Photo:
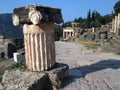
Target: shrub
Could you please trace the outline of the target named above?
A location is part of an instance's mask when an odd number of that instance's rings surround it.
[[[26,66],[24,61],[20,61],[16,63],[9,66],[8,67],[7,69],[10,70],[14,70],[18,69],[22,70],[26,69]]]

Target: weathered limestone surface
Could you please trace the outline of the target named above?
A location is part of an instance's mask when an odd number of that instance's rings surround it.
[[[42,71],[47,70],[54,66],[55,62],[55,52],[54,37],[54,30],[53,23],[44,23],[40,25],[35,26],[37,25],[30,25],[24,24],[23,29],[25,41],[26,62],[27,67],[29,70],[38,71]]]
[[[35,71],[42,71],[47,70],[53,67],[54,67],[56,61],[55,60],[55,51],[54,34],[54,23],[62,23],[63,20],[62,19],[61,9],[57,8],[50,7],[46,6],[38,5],[27,5],[29,6],[18,7],[20,8],[15,8],[13,11],[13,24],[16,25],[23,24],[24,39],[25,43],[25,49],[26,65],[28,70]]]
[[[6,71],[3,76],[2,81],[2,82],[4,85],[5,90],[45,90],[45,85],[49,85],[46,83],[48,82],[46,74],[42,73],[34,72],[23,71],[18,70],[14,71]]]
[[[68,75],[69,68],[67,64],[57,63],[56,62],[55,68],[51,70],[48,72],[49,78],[53,85],[58,89],[60,89],[62,83],[65,78],[69,76]]]
[[[13,11],[13,24],[16,25],[27,23],[31,23],[36,24],[50,22],[62,23],[63,20],[62,19],[61,9],[53,7],[44,6],[40,5],[27,5],[29,6],[18,7],[20,8],[15,8]]]
[[[56,42],[56,55],[57,53],[56,59],[57,61],[68,64],[71,72],[72,69],[74,71],[74,75],[74,76],[69,75],[67,79],[65,81],[64,79],[63,85],[61,90],[120,90],[120,56],[115,54],[107,53],[94,52],[90,50],[87,50],[83,45],[76,43],[66,42],[62,42],[58,41],[60,42]],[[81,76],[80,74],[83,73],[81,74],[85,76]],[[78,71],[81,72],[82,73],[78,73]],[[76,73],[78,74],[78,75],[75,75]]]
[[[42,72],[34,72],[28,71],[18,70],[6,71],[2,77],[0,79],[0,90],[53,90],[57,89],[56,90],[60,89],[61,85],[61,84],[66,77],[68,77],[68,73],[69,69],[68,65],[60,63],[56,63],[55,66],[55,68],[51,69],[53,70]]]
[[[113,69],[107,68],[109,69],[106,69],[99,71],[94,72],[86,75],[85,78],[88,82],[91,87],[91,90],[119,90],[120,88],[120,76],[119,78],[120,74],[119,72],[120,70],[120,69],[115,70],[117,69]]]

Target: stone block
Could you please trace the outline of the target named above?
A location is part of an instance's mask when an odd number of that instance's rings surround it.
[[[13,24],[16,25],[27,23],[31,23],[31,21],[34,25],[35,24],[50,22],[54,22],[59,24],[63,22],[61,11],[61,9],[47,6],[37,5],[33,4],[35,5],[30,5],[17,8],[14,8],[13,11]]]
[[[49,78],[52,83],[52,85],[56,87],[58,90],[61,86],[61,84],[63,80],[67,77],[68,77],[69,66],[67,64],[57,63],[55,64],[55,68],[51,69],[53,70],[48,71]]]
[[[13,52],[14,60],[15,62],[19,62],[20,61],[25,60],[25,56],[21,53],[15,52],[14,54]]]
[[[1,82],[2,84],[1,85],[3,84],[3,86],[1,86],[1,87],[6,90],[56,90],[60,89],[62,81],[68,76],[68,73],[69,69],[68,65],[59,63],[57,63],[54,68],[48,71],[42,72],[35,72],[19,70],[5,71],[5,72],[2,77]]]
[[[18,70],[14,70],[16,71],[6,71],[3,76],[2,81],[3,85],[4,83],[4,88],[7,90],[49,90],[51,89],[46,89],[46,87],[44,86],[48,85],[48,81],[47,77],[48,78],[46,74],[44,73],[36,72],[24,71]]]

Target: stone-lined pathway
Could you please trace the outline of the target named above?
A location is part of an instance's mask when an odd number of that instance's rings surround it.
[[[85,49],[87,48],[82,45],[77,43],[66,42],[62,42],[58,41],[57,43],[56,41],[56,57],[57,61],[61,63],[65,63],[68,64],[70,69],[69,76],[64,82],[61,90],[120,90],[120,56],[114,54],[108,53],[93,52],[93,51]]]

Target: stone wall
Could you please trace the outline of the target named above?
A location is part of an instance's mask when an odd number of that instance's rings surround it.
[[[21,70],[17,69],[18,70],[13,70],[5,71],[5,72],[2,77],[0,75],[0,90],[59,90],[61,87],[62,83],[67,76],[68,78],[68,72],[69,68],[68,65],[60,63],[56,63],[55,68],[54,68],[51,70],[43,72],[33,72],[25,70]]]

